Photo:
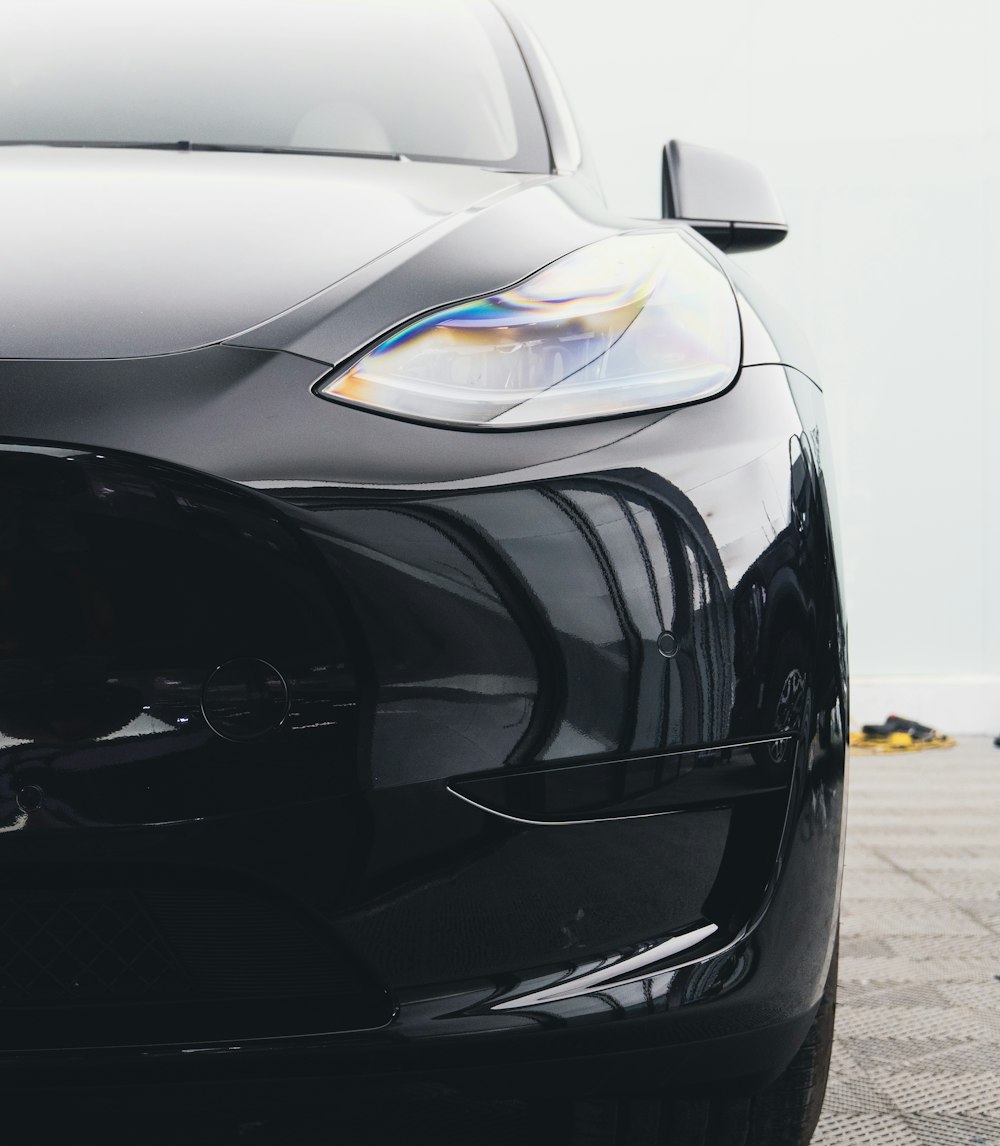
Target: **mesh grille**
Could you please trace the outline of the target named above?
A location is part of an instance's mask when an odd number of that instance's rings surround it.
[[[156,889],[150,890],[94,889],[37,890],[0,893],[0,1007],[60,1006],[106,1001],[165,1001],[173,999],[281,998],[351,993],[357,986],[358,974],[323,934],[287,906],[253,895],[211,888]]]
[[[109,997],[136,998],[183,988],[187,977],[134,895],[126,893],[27,893],[22,895],[6,893],[0,899],[0,1006],[92,1000]]]

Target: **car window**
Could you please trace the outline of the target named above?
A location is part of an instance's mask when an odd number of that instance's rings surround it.
[[[101,0],[8,0],[0,6],[0,140],[7,142],[184,144],[396,154],[526,170],[548,170],[549,162],[545,133],[529,77],[512,34],[492,4],[443,0],[211,0],[154,4]]]

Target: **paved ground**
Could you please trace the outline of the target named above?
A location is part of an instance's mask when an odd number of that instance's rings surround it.
[[[1000,751],[987,738],[963,740],[957,748],[888,758],[855,755],[852,760],[847,861],[843,906],[838,1016],[832,1078],[814,1146],[1000,1146]]]

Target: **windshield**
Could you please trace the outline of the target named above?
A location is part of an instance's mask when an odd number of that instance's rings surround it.
[[[0,5],[0,143],[29,143],[185,146],[366,154],[452,161],[524,171],[547,171],[550,162],[544,128],[527,71],[511,32],[491,3],[437,0],[181,0],[158,4],[129,0],[4,0]]]

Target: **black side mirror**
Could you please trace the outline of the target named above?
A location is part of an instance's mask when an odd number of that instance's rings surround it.
[[[782,208],[765,176],[754,166],[742,160],[714,150],[673,140],[664,148],[662,190],[663,218],[682,220],[723,250],[733,252],[765,248],[780,242],[788,232]]]

